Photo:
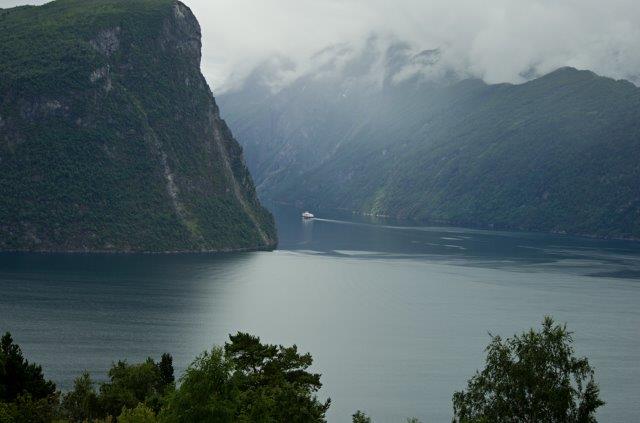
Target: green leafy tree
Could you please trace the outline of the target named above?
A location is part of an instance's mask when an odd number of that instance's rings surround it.
[[[372,419],[363,412],[359,410],[357,411],[352,416],[352,423],[371,423]]]
[[[13,340],[8,331],[0,340],[0,422],[6,423],[15,422],[49,422],[56,416],[59,400],[59,395],[53,382],[45,380],[41,366],[30,362],[24,358],[21,348]]]
[[[118,417],[118,423],[156,423],[157,419],[155,414],[153,410],[143,404],[137,404],[139,405],[132,409],[124,409]]]
[[[164,390],[169,387],[173,387],[175,382],[174,370],[173,365],[173,360],[171,355],[165,352],[161,357],[160,361],[157,365],[160,375],[160,384],[159,389]]]
[[[160,420],[170,422],[189,422],[193,421],[212,422],[324,422],[326,412],[330,405],[330,399],[323,403],[315,396],[321,386],[320,375],[307,372],[312,363],[311,355],[298,353],[296,346],[288,347],[262,344],[259,338],[242,332],[232,336],[224,348],[216,348],[202,354],[190,365],[182,379],[179,388],[171,394],[160,415]]]
[[[465,423],[504,422],[515,423],[520,422],[596,423],[595,412],[604,403],[599,396],[599,389],[593,378],[594,372],[585,357],[577,358],[574,353],[572,333],[567,330],[565,325],[556,325],[551,317],[545,317],[541,331],[532,330],[505,340],[493,335],[487,348],[486,367],[468,381],[467,391],[456,392],[453,396],[454,422]]]
[[[145,403],[156,412],[161,408],[163,396],[169,387],[173,387],[173,382],[167,382],[174,377],[170,357],[167,353],[160,365],[156,364],[153,359],[149,358],[144,363],[134,364],[129,364],[124,361],[120,361],[114,365],[109,372],[110,381],[100,386],[100,402],[107,415],[116,416],[120,414],[123,409],[133,409],[140,403]]]
[[[233,364],[224,357],[224,349],[217,347],[208,352],[204,352],[195,359],[186,370],[181,380],[181,384],[168,398],[160,414],[160,421],[167,422],[233,422],[238,409],[238,389],[232,381],[233,369]]]
[[[45,379],[42,371],[42,367],[36,364],[30,363],[24,358],[20,347],[14,343],[10,333],[8,332],[0,339],[0,401],[11,402],[15,400],[21,395],[28,395],[34,400],[44,399],[55,395],[56,391],[56,387],[54,383]]]
[[[58,395],[52,395],[48,397],[38,399],[34,399],[29,393],[19,395],[13,402],[0,402],[0,423],[48,423],[54,420],[57,416]]]
[[[10,423],[16,421],[16,411],[14,403],[0,402],[0,422],[5,423]]]
[[[325,414],[330,405],[330,399],[322,404],[314,394],[321,388],[320,375],[307,372],[314,361],[309,353],[299,354],[296,345],[289,347],[261,344],[260,338],[246,333],[239,332],[229,337],[231,342],[225,344],[225,355],[234,365],[236,371],[234,376],[241,393],[242,415],[252,421],[258,421],[264,415],[272,416],[272,421],[285,422],[325,422]]]
[[[74,389],[63,396],[62,403],[62,408],[65,418],[72,422],[78,422],[91,421],[95,418],[103,414],[100,408],[99,400],[89,373],[85,371],[82,375],[75,379],[74,384]]]

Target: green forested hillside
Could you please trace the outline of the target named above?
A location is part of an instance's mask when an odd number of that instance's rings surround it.
[[[601,77],[591,72],[564,68],[521,85],[488,85],[478,80],[444,81],[405,80],[394,84],[390,72],[376,88],[358,85],[364,78],[345,73],[327,78],[304,76],[280,91],[262,96],[262,102],[241,102],[255,86],[255,74],[240,90],[227,93],[220,98],[245,150],[262,197],[296,204],[310,209],[335,208],[456,225],[570,233],[607,237],[640,237],[640,89],[628,82]],[[395,57],[387,52],[387,64]]]
[[[200,71],[200,26],[190,10],[180,2],[169,0],[58,0],[42,6],[29,6],[0,10],[0,250],[108,250],[179,251],[269,248],[275,245],[275,230],[272,217],[258,202],[251,178],[243,163],[242,152],[220,115],[213,97]]]

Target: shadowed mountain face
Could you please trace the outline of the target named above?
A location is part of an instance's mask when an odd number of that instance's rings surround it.
[[[630,83],[597,76],[591,72],[564,68],[520,85],[488,85],[478,80],[460,78],[438,66],[438,50],[412,54],[407,46],[395,42],[380,50],[374,40],[361,52],[348,52],[348,47],[337,47],[325,52],[325,65],[298,76],[282,89],[269,90],[267,84],[279,68],[272,63],[256,70],[241,88],[219,97],[246,153],[248,164],[255,176],[262,197],[297,204],[306,208],[332,208],[458,225],[570,233],[609,237],[640,237],[640,109],[640,89]]]
[[[189,251],[272,248],[277,240],[272,216],[258,202],[251,177],[243,162],[242,150],[223,121],[210,90],[200,71],[201,45],[200,26],[188,7],[173,0],[58,0],[40,7],[19,7],[0,11],[0,250],[137,251]]]

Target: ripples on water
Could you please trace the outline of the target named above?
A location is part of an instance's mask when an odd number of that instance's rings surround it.
[[[227,334],[240,330],[255,332],[271,343],[296,344],[315,355],[315,369],[323,374],[324,394],[333,397],[330,421],[348,421],[355,409],[364,409],[378,422],[404,421],[406,416],[418,416],[425,422],[451,421],[451,396],[482,363],[488,332],[510,335],[538,324],[546,313],[566,322],[575,333],[577,352],[591,357],[607,404],[600,415],[601,422],[633,422],[640,413],[637,397],[640,392],[640,248],[637,243],[545,235],[412,226],[341,216],[302,222],[296,210],[278,209],[277,214],[281,242],[279,252],[218,255],[70,255],[0,254],[0,330],[11,330],[29,358],[43,364],[46,375],[66,389],[84,368],[103,378],[111,361],[123,358],[133,361],[170,351],[180,372],[198,352],[225,341]]]

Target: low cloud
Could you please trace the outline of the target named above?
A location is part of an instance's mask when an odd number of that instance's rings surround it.
[[[314,53],[329,45],[344,43],[358,45],[372,33],[407,41],[418,50],[439,48],[442,62],[458,73],[481,78],[490,83],[505,82],[518,83],[565,65],[592,70],[599,74],[640,83],[640,2],[634,0],[371,0],[185,0],[199,19],[203,32],[203,72],[216,91],[230,84],[235,77],[247,74],[251,68],[273,56],[287,57],[302,68]],[[26,1],[0,0],[0,7],[9,7]]]
[[[272,54],[285,56],[302,65],[312,54],[328,45],[339,43],[359,43],[373,33],[405,40],[418,49],[440,49],[442,62],[459,73],[481,78],[490,83],[505,82],[519,83],[562,66],[590,69],[602,75],[640,82],[640,2],[634,0],[493,0],[358,0],[186,0],[201,21],[204,37],[204,72],[214,87],[222,87],[230,82],[231,75],[241,75]]]

